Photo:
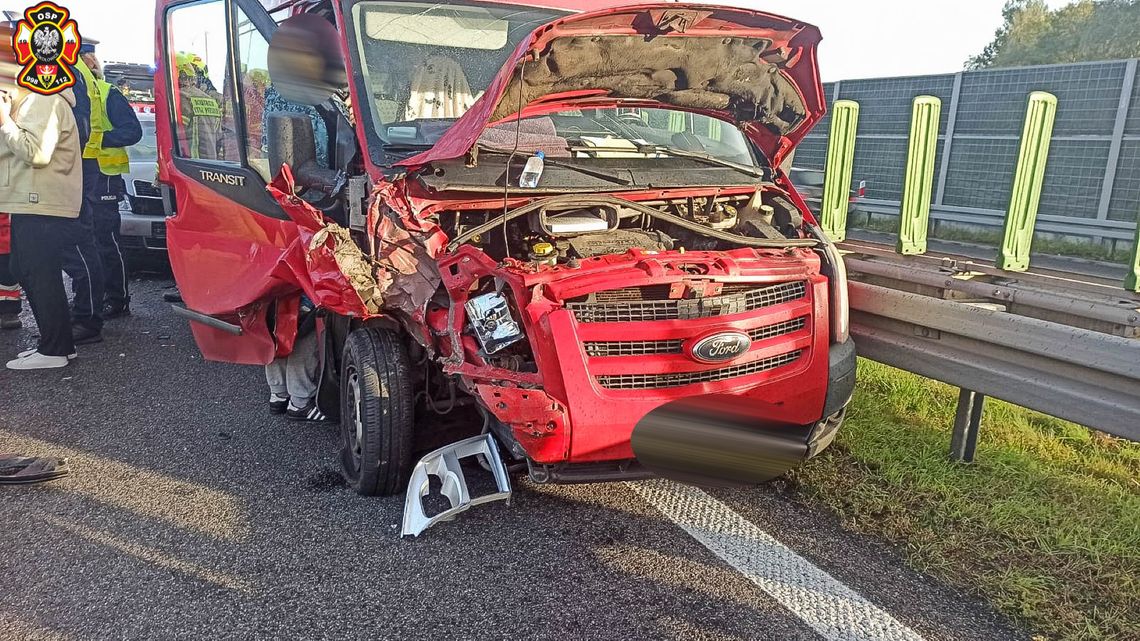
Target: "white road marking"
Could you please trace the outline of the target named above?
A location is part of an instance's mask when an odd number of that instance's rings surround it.
[[[727,505],[697,488],[663,480],[628,483],[645,500],[716,555],[749,579],[828,641],[924,641],[921,636],[844,585],[735,512]]]

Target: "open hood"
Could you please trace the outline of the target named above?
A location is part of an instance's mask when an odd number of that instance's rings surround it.
[[[776,167],[827,111],[815,57],[821,34],[814,26],[764,12],[698,4],[657,3],[610,8],[571,15],[542,26],[525,38],[482,96],[431,149],[399,163],[407,167],[466,156],[486,128],[522,112],[526,116],[578,108],[623,106],[677,108],[736,123]]]

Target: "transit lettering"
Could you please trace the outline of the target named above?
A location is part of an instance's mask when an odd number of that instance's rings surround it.
[[[246,178],[243,176],[227,174],[213,171],[204,170],[200,170],[200,175],[203,180],[225,184],[231,186],[244,187]]]

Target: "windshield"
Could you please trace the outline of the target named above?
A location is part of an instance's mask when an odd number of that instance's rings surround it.
[[[140,123],[142,128],[142,139],[137,143],[127,148],[127,151],[130,162],[154,162],[158,160],[155,121],[152,119],[146,120],[140,119]]]
[[[435,144],[484,92],[520,43],[535,29],[562,16],[565,12],[514,6],[365,1],[356,4],[352,10],[365,86],[362,93],[370,98],[371,127],[385,147],[423,150]],[[697,155],[753,167],[757,162],[743,133],[732,123],[663,106],[658,108],[607,107],[566,110],[488,127],[478,141],[483,150],[531,153],[542,150],[548,158],[568,158],[589,164],[607,159],[635,159],[643,169],[693,165],[675,162],[681,154]]]
[[[560,11],[514,6],[445,4],[365,1],[356,5],[353,10],[366,95],[371,96],[372,125],[383,143],[395,145],[429,146],[435,143],[482,94],[505,64],[521,40],[538,27],[566,14]]]

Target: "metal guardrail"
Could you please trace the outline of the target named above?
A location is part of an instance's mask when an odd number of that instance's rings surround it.
[[[969,392],[993,397],[1129,439],[1140,441],[1140,297],[1110,295],[1102,285],[1072,281],[1051,283],[1055,278],[1027,275],[1023,281],[1001,277],[974,263],[946,258],[896,256],[885,250],[859,245],[844,247],[851,279],[852,332],[861,356],[965,389],[955,432],[959,450],[955,458],[972,459],[971,437],[976,439],[981,402]]]

